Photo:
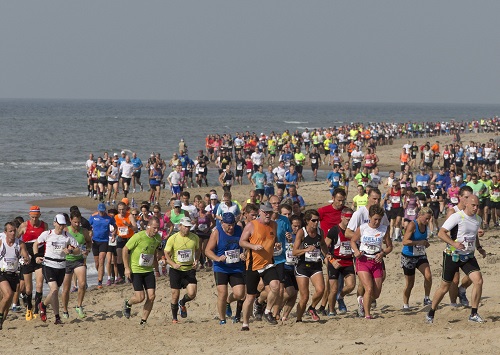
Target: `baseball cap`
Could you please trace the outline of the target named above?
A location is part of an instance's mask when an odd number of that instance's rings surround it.
[[[125,151],[121,151],[122,156],[123,154],[127,154],[126,153]]]
[[[182,207],[182,204],[180,200],[175,200],[174,203],[174,207]]]
[[[125,197],[120,201],[126,204],[127,205],[129,205],[129,199]]]
[[[272,205],[268,202],[265,203],[260,205],[260,210],[264,212],[272,212],[273,210]]]
[[[235,222],[235,217],[233,213],[227,212],[222,215],[222,222],[225,223],[230,224],[234,224]]]
[[[210,197],[211,200],[218,200],[218,198],[217,194],[211,194]]]
[[[103,203],[99,203],[97,209],[100,212],[106,212],[106,205]]]
[[[62,214],[57,214],[54,218],[54,222],[55,222],[61,225],[65,225],[67,224],[65,216]]]
[[[194,225],[191,223],[191,219],[188,217],[183,217],[182,219],[181,217],[179,224],[180,224],[187,227],[191,227]]]
[[[116,152],[112,155],[117,156],[118,156],[118,152],[117,154]]]
[[[30,207],[30,209],[29,214],[35,216],[39,216],[41,214],[40,209],[40,207],[36,205],[34,205]]]

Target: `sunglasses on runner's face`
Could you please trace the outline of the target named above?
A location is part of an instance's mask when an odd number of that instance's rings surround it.
[[[319,219],[310,219],[310,223],[311,222],[315,223],[319,221]]]

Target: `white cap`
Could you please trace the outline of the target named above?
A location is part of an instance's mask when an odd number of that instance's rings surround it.
[[[183,217],[182,219],[181,217],[179,224],[180,224],[187,227],[191,227],[194,225],[191,223],[191,219],[188,217]]]
[[[54,222],[55,222],[61,225],[65,225],[67,224],[65,216],[62,214],[57,214],[54,218]]]
[[[211,200],[215,199],[218,200],[218,196],[215,194],[211,194],[210,197]]]
[[[127,154],[126,153],[125,151],[121,151],[122,156],[123,154]]]

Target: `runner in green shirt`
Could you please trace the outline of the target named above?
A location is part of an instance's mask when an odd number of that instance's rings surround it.
[[[146,229],[135,234],[128,240],[122,251],[123,260],[125,269],[125,275],[127,279],[131,280],[134,290],[134,295],[129,299],[124,301],[123,314],[125,318],[130,318],[132,305],[140,303],[146,299],[140,324],[144,325],[153,307],[155,297],[156,283],[154,272],[155,251],[161,243],[161,237],[158,232],[160,228],[160,221],[155,217],[151,217],[148,222]]]

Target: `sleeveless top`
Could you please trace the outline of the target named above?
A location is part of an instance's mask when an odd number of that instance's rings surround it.
[[[67,231],[70,235],[74,237],[78,244],[78,245],[82,252],[86,250],[86,243],[85,238],[83,232],[83,228],[81,227],[76,231],[74,231],[72,226],[68,226]],[[68,254],[66,256],[66,260],[69,261],[74,261],[81,260],[85,257],[82,254],[78,255]]]
[[[391,187],[390,197],[391,207],[394,208],[398,208],[402,206],[401,199],[401,190],[398,190],[397,192],[393,189]]]
[[[18,272],[20,254],[20,250],[19,239],[16,238],[12,246],[7,245],[7,243],[5,239],[2,240],[2,245],[0,248],[0,272],[5,272],[14,273]]]
[[[253,220],[248,223],[253,224],[253,232],[249,239],[249,243],[262,245],[264,249],[256,251],[249,249],[249,251],[246,263],[248,271],[257,271],[266,267],[274,262],[273,257],[274,249],[274,245],[277,238],[275,224],[273,221],[268,225],[261,223],[257,220]]]
[[[360,234],[361,234],[359,251],[362,251],[367,258],[375,258],[375,255],[382,251],[382,246],[383,242],[388,226],[384,225],[380,225],[377,229],[371,228],[368,223],[367,223],[360,226]]]
[[[402,250],[402,254],[406,256],[424,256],[426,255],[425,248],[424,246],[403,246]],[[412,222],[414,223],[416,228],[411,237],[410,236],[410,240],[414,241],[427,240],[427,227],[426,227],[424,232],[421,232],[418,225],[418,223],[416,220]]]
[[[242,228],[235,224],[233,236],[231,236],[224,232],[222,226],[217,226],[218,236],[218,242],[214,253],[218,256],[226,255],[226,261],[222,262],[214,261],[213,268],[214,272],[231,273],[243,273],[245,269],[243,261],[241,261],[240,254],[244,251],[239,245],[240,238],[242,233]]]
[[[322,231],[318,226],[317,230],[317,234],[315,237],[311,237],[307,231],[305,226],[302,229],[304,233],[304,238],[301,244],[300,248],[305,249],[312,245],[315,246],[316,249],[299,256],[298,260],[298,264],[309,264],[310,266],[314,266],[310,264],[321,266],[322,262],[321,255],[321,247]]]
[[[41,221],[40,226],[36,227],[32,225],[30,220],[28,220],[27,223],[26,230],[22,238],[23,242],[28,243],[34,243],[38,236],[45,231],[45,223]]]
[[[114,216],[117,229],[117,236],[118,236],[124,239],[128,239],[134,235],[134,231],[131,226],[127,226],[126,227],[125,222],[129,224],[130,224],[130,214],[128,211],[126,215],[127,216],[123,217],[119,214],[117,214]]]

